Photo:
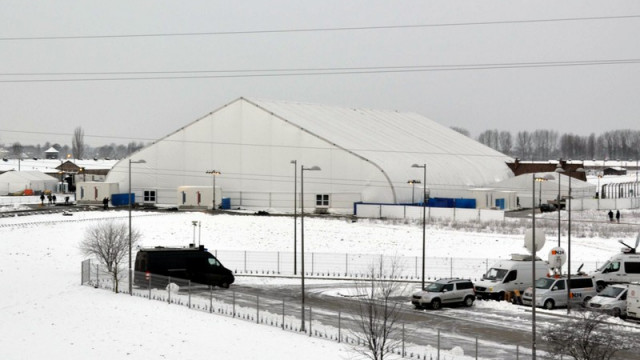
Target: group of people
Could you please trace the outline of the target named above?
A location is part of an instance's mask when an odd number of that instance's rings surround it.
[[[611,209],[608,213],[609,218],[610,222],[614,222],[614,214],[612,210]],[[620,217],[621,217],[619,210],[616,210],[615,217],[617,223],[621,222],[620,221]]]
[[[56,203],[56,195],[54,194],[48,194],[47,197],[49,205],[55,205]],[[45,196],[43,192],[40,196],[41,204],[42,205],[44,205]]]

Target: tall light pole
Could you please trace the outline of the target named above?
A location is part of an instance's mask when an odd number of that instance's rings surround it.
[[[212,211],[215,211],[216,207],[216,195],[215,182],[216,176],[221,174],[219,171],[215,170],[210,170],[205,172],[208,174],[211,174],[213,178],[213,194],[212,207]]]
[[[301,331],[304,332],[306,331],[305,326],[305,283],[304,279],[305,275],[305,271],[304,264],[305,266],[304,243],[304,171],[318,171],[322,169],[318,166],[306,167],[301,164]]]
[[[132,295],[132,233],[132,209],[131,176],[131,164],[147,163],[144,159],[133,161],[129,158],[128,177],[128,189],[128,208],[129,232],[128,236],[129,268],[129,272],[128,276],[129,280],[129,294]]]
[[[602,173],[598,173],[597,178],[598,176],[598,180],[597,197],[597,209],[600,210],[600,203],[601,193],[600,184],[600,180],[602,177]]]
[[[426,164],[421,165],[417,164],[412,164],[411,168],[423,168],[424,173],[423,178],[423,187],[422,206],[423,210],[422,215],[422,259],[421,290],[425,290],[425,255],[426,249],[425,251],[426,245]]]
[[[422,182],[419,180],[408,180],[407,182],[408,184],[412,184],[412,205],[414,202],[414,196],[415,184],[419,184]]]
[[[291,160],[290,163],[294,165],[294,194],[293,192],[294,199],[293,203],[294,203],[293,207],[294,213],[293,211],[294,225],[294,238],[293,255],[294,275],[298,274],[297,273],[297,160]]]
[[[536,289],[535,285],[536,279],[536,268],[535,264],[536,260],[537,245],[535,227],[535,214],[536,210],[535,203],[535,181],[542,182],[553,179],[552,175],[547,175],[543,177],[536,177],[535,172],[532,175],[532,252],[532,301],[532,360],[536,360]]]
[[[566,172],[565,171],[562,167],[561,163],[559,162],[555,170],[556,173],[558,173],[558,196],[557,200],[558,212],[558,247],[562,246],[561,245],[561,210],[561,179],[562,173]]]
[[[570,301],[571,297],[571,292],[570,287],[571,281],[571,215],[572,195],[572,191],[571,182],[572,178],[571,173],[583,173],[586,171],[582,168],[579,168],[574,171],[568,171],[569,175],[568,203],[568,253],[567,258],[568,258],[567,281],[567,314],[571,313],[570,312],[571,305]]]

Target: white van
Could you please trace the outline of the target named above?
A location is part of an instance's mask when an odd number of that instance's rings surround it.
[[[612,257],[600,267],[590,274],[592,275],[596,281],[598,291],[602,291],[608,284],[640,282],[640,254],[632,253],[623,253],[617,254]]]
[[[511,259],[499,261],[491,266],[487,272],[483,275],[482,280],[475,282],[476,296],[481,299],[485,299],[504,300],[505,294],[517,290],[522,292],[533,284],[531,255],[512,254]],[[536,278],[547,275],[549,268],[548,262],[542,260],[538,257],[535,262],[535,268]]]
[[[567,306],[567,298],[569,294],[567,288],[567,278],[563,276],[561,277],[546,277],[540,278],[535,282],[536,292],[535,303],[537,307],[543,307],[549,310],[559,307],[563,307]],[[571,298],[570,300],[571,304],[576,304],[585,305],[597,294],[594,279],[588,276],[580,275],[572,276],[570,280],[571,290],[570,294]],[[522,297],[522,301],[524,305],[531,305],[532,301],[532,288],[530,287],[524,293]]]
[[[627,314],[628,318],[631,318],[636,320],[640,320],[640,283],[628,284],[627,305]]]
[[[608,286],[589,301],[586,307],[591,310],[602,311],[617,317],[625,318],[627,311],[627,301],[628,285],[618,284]]]

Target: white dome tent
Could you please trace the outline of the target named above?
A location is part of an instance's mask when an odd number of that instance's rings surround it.
[[[461,197],[468,189],[495,183],[514,176],[505,164],[510,158],[453,130],[415,113],[345,108],[292,102],[268,101],[239,98],[146,147],[115,165],[105,181],[119,184],[120,192],[126,193],[128,186],[129,161],[146,161],[131,165],[132,192],[136,193],[136,199],[175,206],[177,189],[181,186],[213,187],[212,176],[205,172],[215,170],[221,173],[214,179],[224,198],[230,198],[232,208],[293,209],[294,170],[291,160],[297,160],[297,177],[300,182],[300,166],[319,166],[321,171],[304,172],[305,208],[315,208],[317,196],[327,201],[331,211],[352,211],[354,202],[411,203],[413,187],[406,181],[423,177],[422,169],[411,168],[412,164],[427,164],[426,184],[431,197]],[[420,192],[423,186],[415,186],[415,194]]]

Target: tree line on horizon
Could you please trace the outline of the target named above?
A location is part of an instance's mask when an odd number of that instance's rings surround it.
[[[482,132],[475,140],[506,155],[526,161],[545,161],[553,159],[576,160],[591,160],[595,159],[614,160],[640,160],[640,131],[627,129],[623,130],[612,130],[599,135],[592,133],[586,136],[571,134],[561,134],[557,131],[541,129],[533,131],[518,131],[514,136],[511,132],[494,129]],[[452,129],[471,138],[470,133],[464,128],[451,127]]]
[[[92,158],[111,159],[122,159],[139,150],[146,145],[141,142],[130,142],[126,145],[113,143],[96,147],[91,146],[86,144],[84,140],[84,132],[81,127],[77,127],[72,137],[71,146],[47,142],[43,144],[29,145],[24,145],[19,142],[15,142],[8,147],[4,146],[0,143],[0,148],[6,147],[11,158],[35,158],[40,159],[45,158],[45,151],[52,147],[60,153],[59,159],[63,159],[69,156],[74,159],[88,159]]]

